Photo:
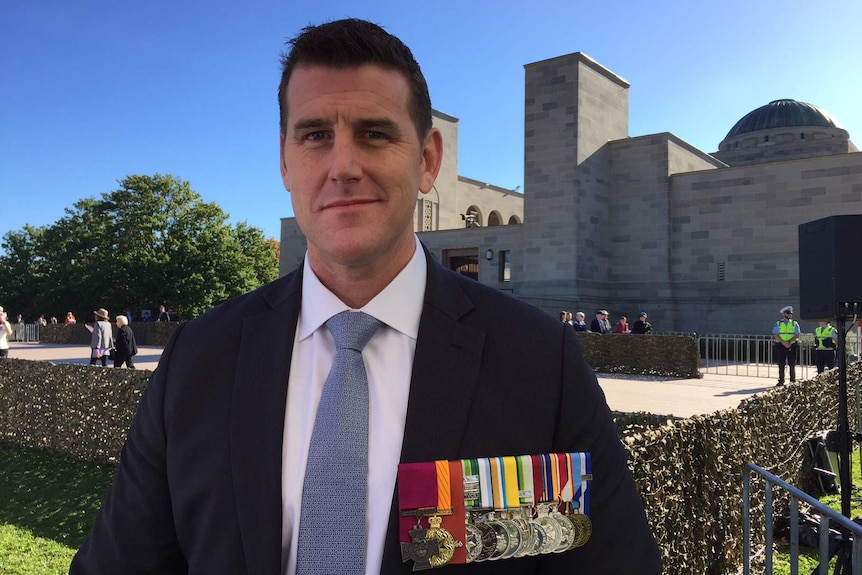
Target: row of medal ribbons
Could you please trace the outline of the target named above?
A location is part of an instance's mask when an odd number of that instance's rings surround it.
[[[403,561],[414,561],[414,571],[447,565],[515,558],[548,553],[559,553],[584,545],[591,535],[590,508],[591,462],[589,452],[512,456],[399,464],[398,472],[401,550]]]

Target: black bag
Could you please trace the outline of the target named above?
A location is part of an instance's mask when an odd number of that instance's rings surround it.
[[[116,358],[116,349],[112,346],[108,351],[108,359],[113,360],[117,359]]]

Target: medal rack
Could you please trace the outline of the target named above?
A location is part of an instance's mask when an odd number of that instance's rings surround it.
[[[440,567],[450,564],[461,564],[564,552],[585,545],[592,533],[592,524],[589,518],[590,486],[592,479],[590,454],[583,452],[511,456],[399,464],[398,474],[401,548],[403,562],[413,561],[413,571]]]

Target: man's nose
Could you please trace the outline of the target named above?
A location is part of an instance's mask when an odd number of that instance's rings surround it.
[[[330,179],[344,182],[360,179],[362,172],[361,152],[351,138],[344,137],[339,139],[337,136],[332,147],[330,170]]]

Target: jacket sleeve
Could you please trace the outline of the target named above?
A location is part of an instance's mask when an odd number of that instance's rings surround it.
[[[560,559],[568,561],[571,571],[553,571],[578,573],[659,575],[662,571],[661,554],[646,518],[643,502],[638,492],[627,463],[627,455],[619,436],[603,393],[592,370],[583,359],[575,334],[565,330],[563,335],[564,357],[561,377],[563,387],[555,446],[560,451],[590,451],[593,477],[591,484],[590,515],[593,529],[592,536],[584,546],[560,555]]]
[[[166,458],[166,428],[164,404],[165,400],[167,368],[162,366],[170,363],[172,345],[166,349],[159,367],[154,373],[142,397],[121,456],[113,482],[97,516],[90,536],[74,557],[69,571],[70,575],[154,574],[188,574],[188,566],[181,551],[173,521],[171,500],[168,484]]]

